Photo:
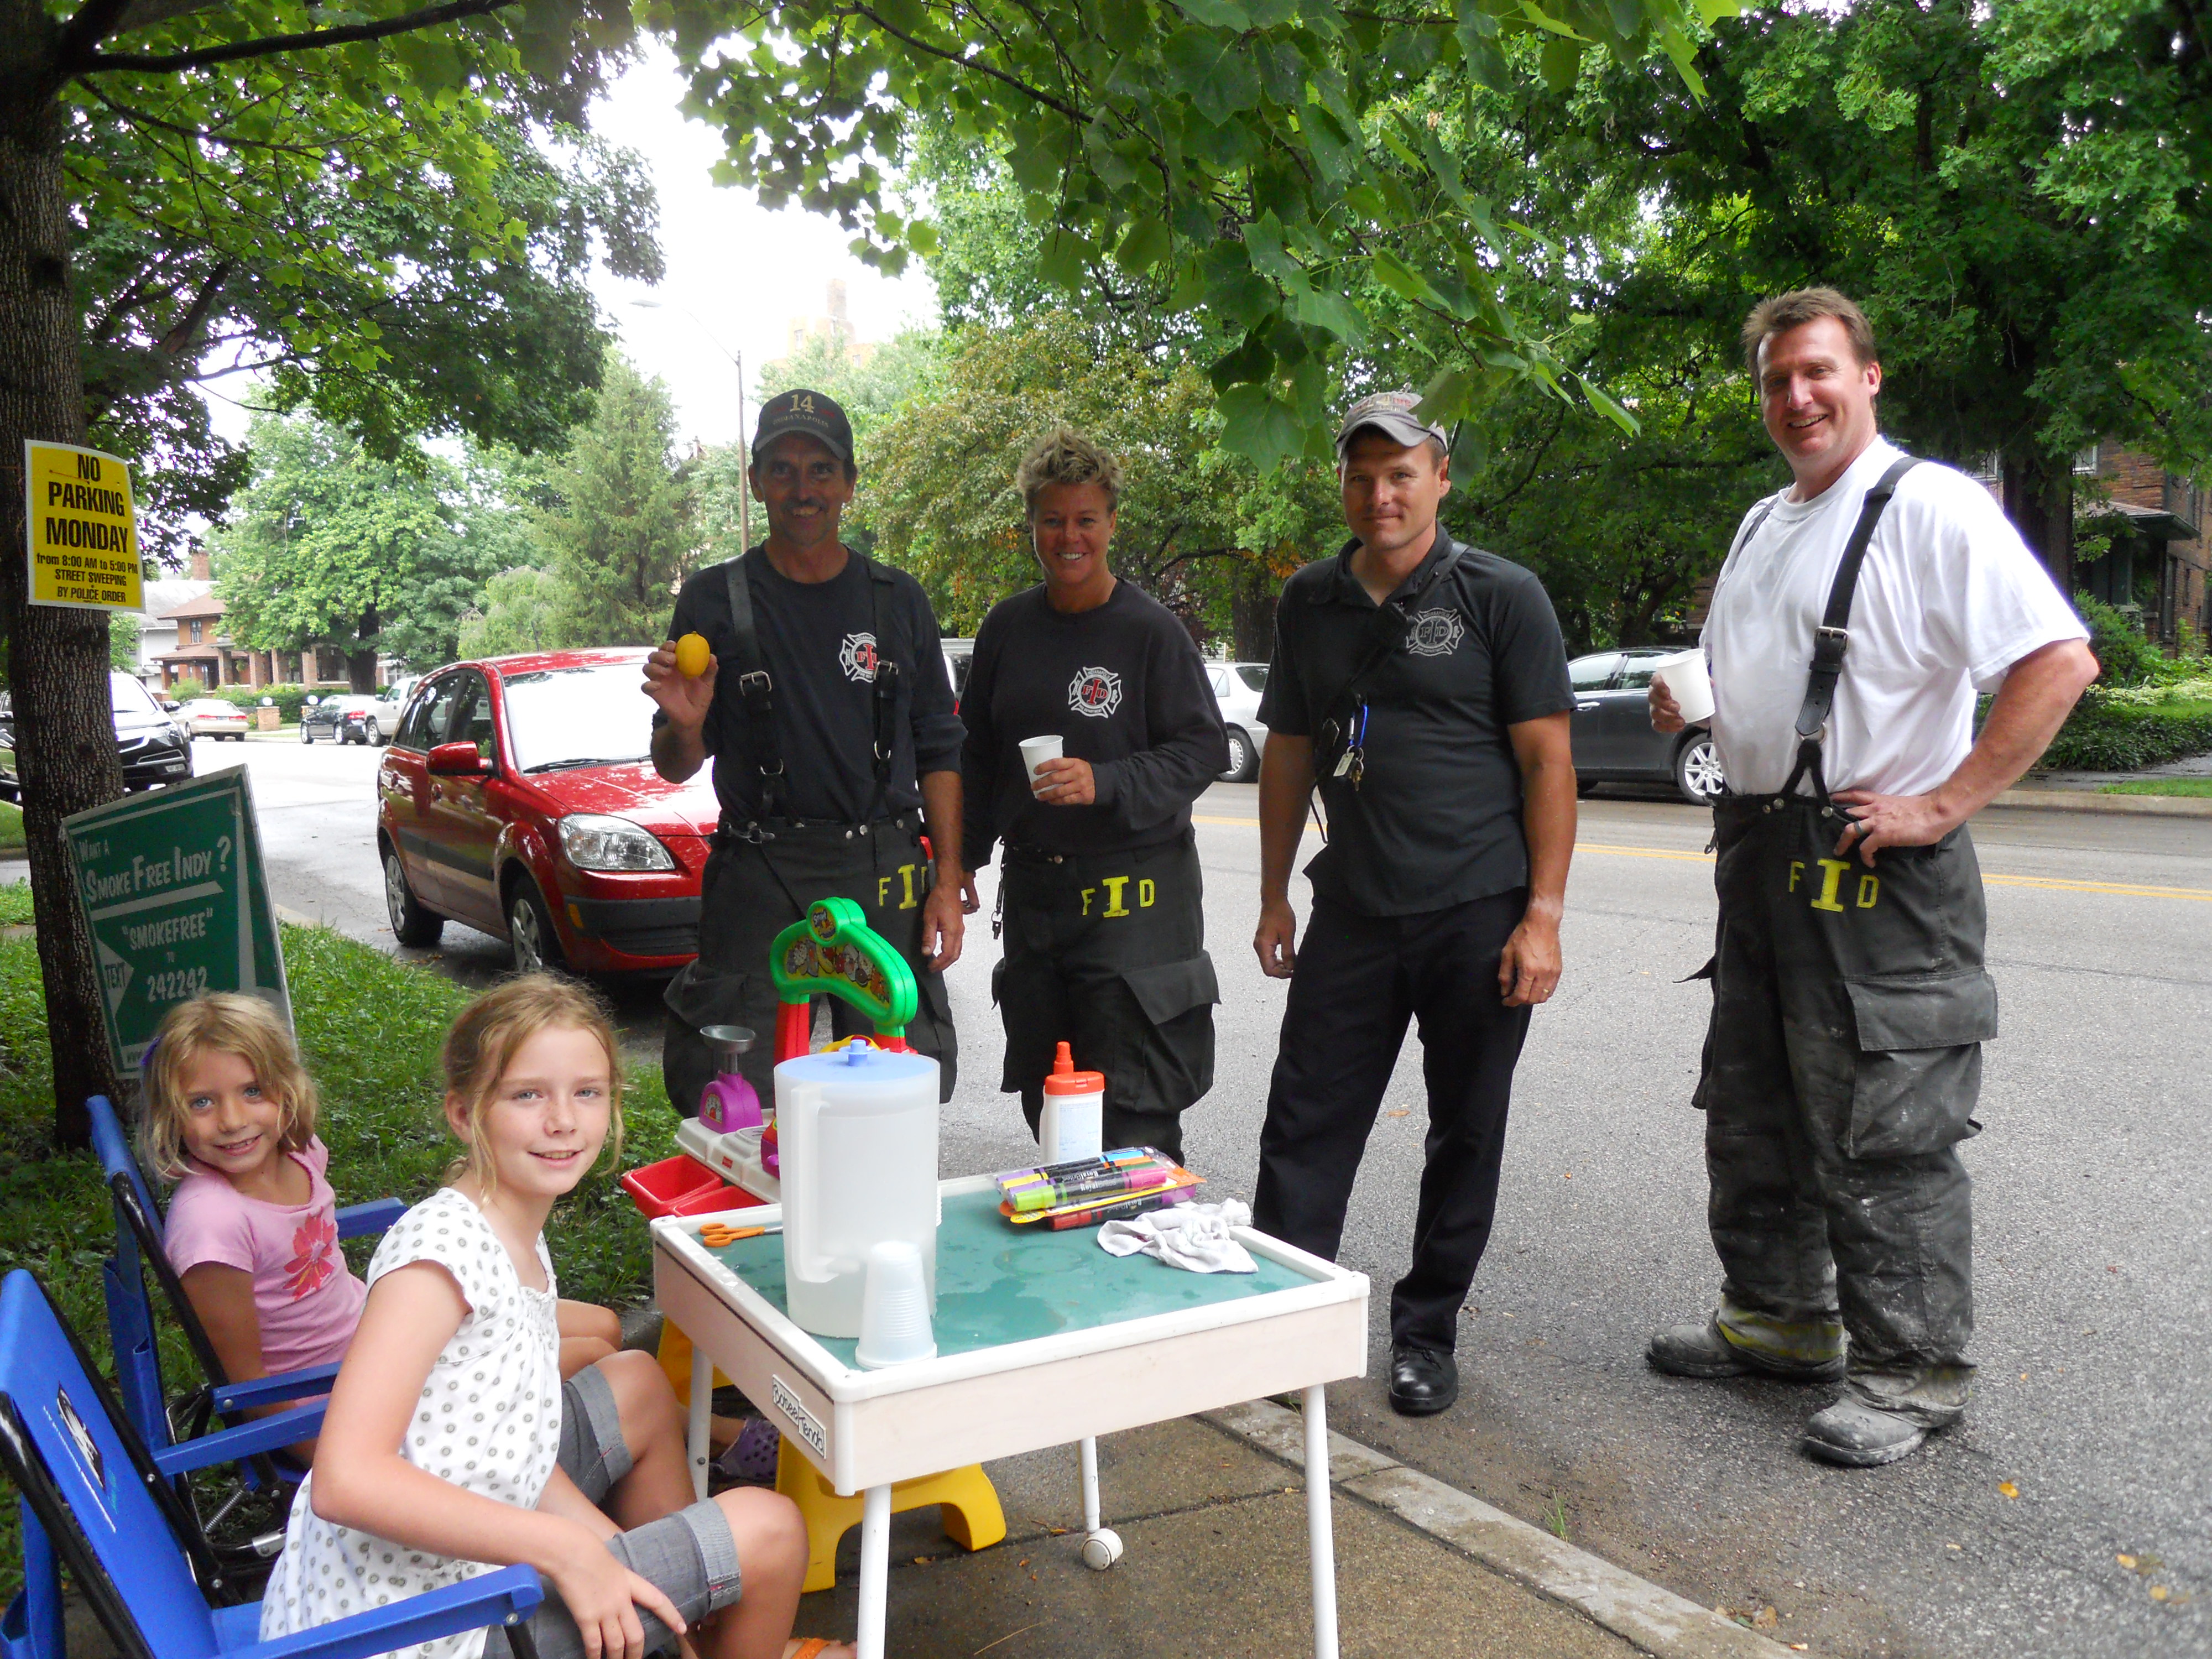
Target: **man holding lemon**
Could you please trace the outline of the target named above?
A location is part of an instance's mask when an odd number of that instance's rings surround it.
[[[699,957],[669,984],[663,1070],[672,1103],[690,1115],[714,1069],[697,1028],[724,1023],[771,1032],[777,999],[767,969],[771,940],[818,898],[847,896],[914,967],[921,994],[908,1041],[940,1062],[943,1093],[952,1090],[957,1048],[941,974],[959,957],[963,941],[960,754],[963,735],[930,603],[912,577],[853,553],[838,537],[857,479],[850,425],[841,408],[824,394],[799,388],[764,404],[751,447],[749,477],[769,516],[768,538],[738,559],[698,572],[680,590],[666,640],[646,662],[644,690],[658,707],[651,754],[657,771],[673,782],[690,778],[710,759],[721,817],[702,883]],[[769,1099],[773,1055],[763,1041],[746,1060],[748,1079]]]

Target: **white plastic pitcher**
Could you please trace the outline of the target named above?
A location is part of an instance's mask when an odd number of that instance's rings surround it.
[[[921,1259],[933,1315],[935,1307],[934,1253],[938,1214],[939,1065],[927,1056],[854,1044],[842,1049],[794,1058],[775,1067],[788,1311],[795,1324],[817,1336],[859,1337],[867,1259],[874,1245],[892,1240],[913,1243]]]

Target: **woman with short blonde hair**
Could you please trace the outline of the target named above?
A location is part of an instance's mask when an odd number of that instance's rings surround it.
[[[971,870],[1000,849],[1004,958],[994,985],[1007,1038],[1002,1090],[1019,1093],[1033,1133],[1041,1125],[1043,1084],[1060,1042],[1069,1042],[1077,1066],[1105,1075],[1103,1147],[1148,1145],[1181,1158],[1181,1113],[1211,1087],[1217,980],[1204,948],[1201,878],[1190,821],[1191,801],[1228,767],[1225,732],[1205,665],[1184,624],[1157,601],[1114,574],[1107,559],[1125,483],[1120,461],[1087,434],[1060,426],[1039,436],[1014,472],[1042,582],[996,605],[980,627],[960,711],[968,731],[963,761],[966,847]],[[1057,754],[1030,768],[1023,753],[1039,738]]]

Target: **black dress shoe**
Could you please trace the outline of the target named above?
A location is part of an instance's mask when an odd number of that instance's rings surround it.
[[[1389,1405],[1401,1415],[1424,1416],[1441,1413],[1456,1402],[1459,1379],[1452,1353],[1401,1345],[1393,1348],[1389,1395]]]

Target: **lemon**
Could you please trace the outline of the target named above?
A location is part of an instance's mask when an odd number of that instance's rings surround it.
[[[681,673],[687,678],[695,678],[703,673],[708,666],[710,653],[708,641],[700,633],[691,632],[682,636],[676,643],[676,663]]]

